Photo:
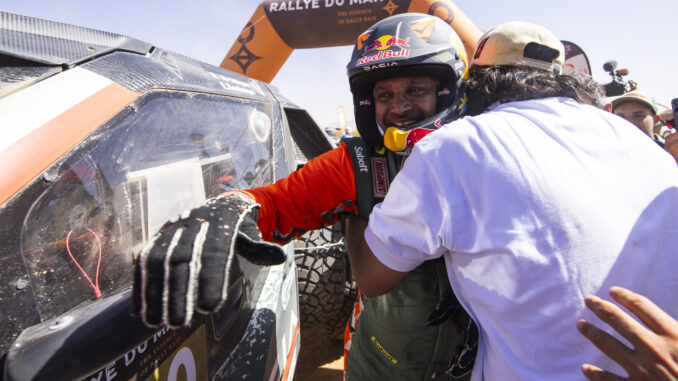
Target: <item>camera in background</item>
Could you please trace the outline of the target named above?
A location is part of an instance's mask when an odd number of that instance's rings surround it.
[[[605,91],[605,95],[608,97],[618,96],[636,89],[637,85],[635,81],[630,80],[625,82],[624,77],[630,73],[627,68],[617,69],[618,64],[617,61],[611,60],[603,63],[603,70],[609,73],[612,78],[611,82],[604,85]]]

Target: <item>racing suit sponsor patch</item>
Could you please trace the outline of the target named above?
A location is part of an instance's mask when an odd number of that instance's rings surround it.
[[[368,168],[365,162],[365,155],[363,151],[363,147],[357,145],[354,149],[355,155],[358,161],[358,166],[361,172],[368,172]]]
[[[377,339],[373,336],[372,335],[371,340],[381,353],[390,361],[394,364],[397,364],[398,360],[391,356],[383,347]]]
[[[386,158],[379,157],[375,157],[371,159],[372,172],[374,188],[374,197],[384,198],[389,188],[389,181],[387,167]]]

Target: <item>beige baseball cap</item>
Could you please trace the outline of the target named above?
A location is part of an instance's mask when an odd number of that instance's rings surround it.
[[[514,21],[498,26],[485,33],[481,38],[470,65],[488,66],[495,65],[524,65],[561,74],[564,60],[564,46],[556,36],[545,28],[538,25],[525,22]]]
[[[612,102],[612,113],[616,107],[623,103],[630,102],[637,102],[645,105],[649,107],[653,112],[656,115],[658,111],[655,100],[652,96],[646,94],[639,91],[632,91],[616,98]]]

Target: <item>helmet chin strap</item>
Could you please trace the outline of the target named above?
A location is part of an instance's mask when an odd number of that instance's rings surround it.
[[[375,118],[375,121],[379,131],[382,136],[384,136],[386,130],[385,129],[380,123],[378,119]]]
[[[387,129],[384,135],[384,145],[391,151],[401,154],[409,154],[411,150],[417,142],[436,129],[429,126],[423,126],[404,131],[393,126]]]

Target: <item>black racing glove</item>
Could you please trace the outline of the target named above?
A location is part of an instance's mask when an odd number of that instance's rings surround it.
[[[149,241],[140,254],[135,271],[132,312],[140,315],[145,324],[152,327],[163,325],[175,326],[190,325],[194,310],[203,313],[210,313],[219,309],[226,300],[229,283],[228,275],[235,253],[239,254],[251,262],[260,265],[274,265],[282,263],[287,259],[284,249],[276,244],[263,241],[257,223],[259,205],[241,192],[229,192],[208,200],[201,206],[186,212],[165,223],[158,233]]]

